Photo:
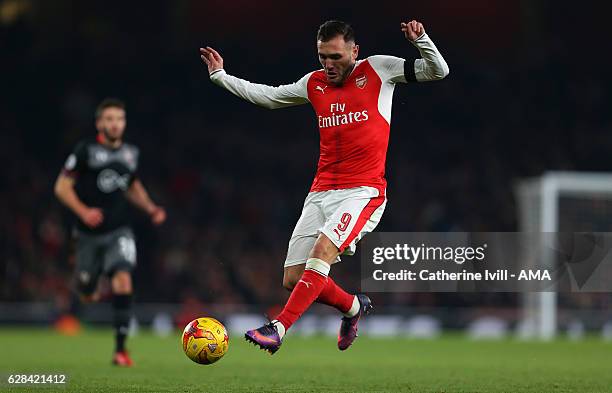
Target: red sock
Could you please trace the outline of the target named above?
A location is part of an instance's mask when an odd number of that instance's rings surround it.
[[[289,298],[281,313],[275,318],[282,323],[286,330],[304,313],[317,298],[325,286],[328,277],[311,270],[307,269],[293,289]]]
[[[328,277],[326,284],[316,300],[319,303],[325,304],[333,307],[339,310],[340,312],[345,313],[349,311],[353,304],[354,296],[350,294],[345,291],[333,281],[331,277]]]

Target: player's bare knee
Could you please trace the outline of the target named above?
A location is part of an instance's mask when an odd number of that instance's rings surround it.
[[[301,277],[303,273],[304,269],[304,265],[294,266],[289,268],[285,270],[283,278],[283,287],[290,291],[292,291],[295,286]]]
[[[131,283],[122,283],[121,285],[117,286],[115,290],[114,291],[115,294],[123,294],[121,295],[131,294],[132,292],[132,288]]]
[[[117,295],[128,295],[132,293],[132,289],[131,286],[127,285],[123,285],[114,288],[113,293]]]
[[[283,282],[282,284],[284,288],[290,291],[292,290],[295,285],[294,281],[293,283],[293,278],[290,272],[286,271],[285,272],[283,276]]]
[[[287,277],[284,277],[283,280],[283,287],[289,291],[292,291],[296,284],[296,281],[291,278]]]
[[[112,282],[112,288],[114,294],[132,294],[132,287],[131,276],[129,272],[123,271],[119,271],[113,275]]]
[[[338,249],[326,236],[321,236],[317,241],[313,247],[310,253],[310,257],[320,259],[327,262],[331,264],[336,258],[340,254]]]

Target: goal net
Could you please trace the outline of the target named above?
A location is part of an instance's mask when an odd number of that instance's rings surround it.
[[[604,173],[572,172],[549,172],[540,177],[520,181],[515,188],[519,231],[531,233],[535,237],[545,241],[545,234],[559,232],[612,232],[612,174]],[[609,314],[611,296],[607,293],[558,293],[552,292],[534,292],[521,294],[522,314],[518,333],[525,338],[552,339],[561,328],[601,328]],[[549,253],[536,256],[552,267],[554,256]],[[532,252],[546,252],[546,248],[542,247]]]

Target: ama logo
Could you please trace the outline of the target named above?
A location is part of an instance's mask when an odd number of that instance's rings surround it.
[[[545,269],[541,270],[528,270],[524,269],[520,272],[518,280],[524,280],[529,281],[533,280],[542,281],[544,280],[551,281],[551,277],[549,271]]]

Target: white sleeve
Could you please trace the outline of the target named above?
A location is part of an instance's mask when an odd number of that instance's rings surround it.
[[[383,82],[390,81],[395,83],[398,82],[406,82],[406,79],[404,69],[404,64],[406,60],[397,57],[384,55],[376,55],[374,56],[370,56],[367,60],[381,78]]]
[[[414,61],[414,75],[417,81],[422,82],[442,79],[449,74],[449,69],[448,65],[438,50],[433,42],[426,33],[424,33],[412,43],[419,51],[422,57]]]
[[[308,103],[307,85],[311,72],[293,84],[283,85],[275,87],[262,84],[254,83],[229,75],[222,69],[214,71],[209,75],[212,82],[226,89],[235,95],[245,100],[269,109],[275,109]]]

